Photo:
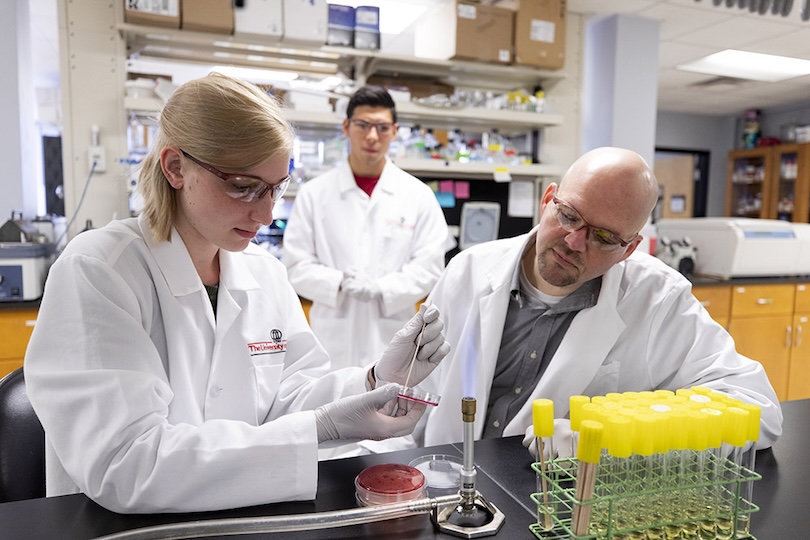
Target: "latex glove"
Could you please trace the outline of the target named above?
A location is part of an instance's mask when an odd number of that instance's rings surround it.
[[[573,441],[573,433],[570,427],[570,419],[559,418],[554,420],[554,433],[552,440],[555,455],[549,455],[549,450],[548,446],[544,446],[544,459],[566,458],[573,457],[573,451],[572,447]],[[531,424],[526,430],[522,443],[529,451],[533,458],[537,459],[536,452],[534,429]]]
[[[376,281],[365,275],[357,275],[344,280],[341,285],[343,291],[350,296],[362,301],[369,302],[382,297],[382,292]]]
[[[394,336],[375,367],[375,377],[380,381],[393,382],[404,385],[413,386],[417,385],[427,377],[450,351],[450,345],[445,340],[442,332],[443,326],[438,308],[434,305],[427,306],[423,303],[418,313],[401,329]],[[419,341],[419,349],[412,370],[410,367],[417,341]],[[424,320],[425,328],[420,342],[419,336]],[[410,378],[407,377],[410,369]]]
[[[390,384],[369,392],[343,398],[315,409],[316,424],[319,443],[331,440],[369,439],[378,440],[410,434],[426,409],[426,405],[395,398],[402,386]],[[397,416],[389,416],[396,407]]]

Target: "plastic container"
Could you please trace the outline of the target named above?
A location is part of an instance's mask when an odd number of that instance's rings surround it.
[[[379,464],[367,468],[360,472],[355,479],[356,497],[359,504],[365,506],[384,504],[418,499],[425,496],[425,476],[417,469],[411,466],[402,464]]]
[[[145,98],[154,98],[158,95],[155,93],[156,81],[151,79],[141,78],[133,80],[129,80],[125,82],[126,96],[130,98],[134,98],[138,99]]]
[[[463,459],[459,456],[440,454],[429,454],[412,460],[409,465],[420,471],[424,475],[428,496],[433,497],[445,495],[449,495],[457,493],[460,487],[460,475],[463,463]]]
[[[402,387],[402,390],[398,393],[398,397],[409,400],[433,406],[437,406],[440,400],[440,396],[412,387]]]

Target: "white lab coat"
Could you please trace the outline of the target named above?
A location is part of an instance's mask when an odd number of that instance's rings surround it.
[[[286,279],[284,265],[253,243],[242,253],[220,252],[220,279],[216,322],[205,290],[181,238],[174,230],[171,242],[154,242],[144,218],[121,221],[77,236],[53,265],[25,360],[26,390],[47,434],[47,492],[49,496],[81,491],[106,508],[121,512],[196,511],[236,507],[286,500],[307,500],[315,497],[317,482],[317,436],[313,408],[341,396],[366,391],[365,371],[357,368],[330,373],[328,357],[307,325],[299,300]]]
[[[329,354],[334,367],[359,366],[378,359],[393,336],[414,314],[416,303],[426,297],[444,269],[445,242],[449,236],[445,218],[434,194],[429,187],[387,160],[377,185],[370,197],[357,186],[348,162],[302,185],[296,197],[284,236],[283,262],[287,267],[290,281],[299,295],[313,301],[309,314],[311,327]],[[363,302],[338,292],[345,270],[356,268],[376,280],[382,292],[382,301]]]
[[[520,389],[531,394],[526,404],[505,428],[503,436],[522,435],[532,421],[531,402],[537,398],[553,399],[556,418],[568,416],[569,396],[583,394],[592,396],[615,392],[684,388],[699,384],[762,407],[759,447],[768,447],[781,435],[782,414],[776,395],[761,365],[737,353],[732,339],[692,295],[689,281],[654,257],[638,251],[605,273],[596,306],[579,311],[536,388]],[[481,437],[507,310],[512,277],[527,241],[534,241],[534,233],[473,247],[454,257],[429,297],[441,309],[446,339],[452,344],[452,352],[420,387],[442,396],[438,407],[429,409],[418,427],[417,442],[427,445],[462,441],[461,398],[473,394],[479,411],[475,418],[475,437]]]

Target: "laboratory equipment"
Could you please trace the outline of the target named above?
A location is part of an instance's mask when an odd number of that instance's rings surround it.
[[[439,530],[446,533],[464,538],[476,538],[496,534],[503,524],[505,516],[498,508],[477,491],[475,485],[477,472],[474,463],[474,424],[476,409],[476,399],[471,397],[463,397],[461,405],[463,426],[463,464],[461,470],[461,487],[459,491],[460,499],[459,503],[438,508],[432,513],[434,522]]]
[[[548,483],[548,494],[539,490],[531,496],[540,513],[547,513],[553,522],[550,531],[541,518],[529,528],[542,540],[626,540],[630,538],[750,538],[750,515],[759,508],[751,502],[753,482],[760,478],[746,463],[744,447],[756,439],[759,426],[758,408],[707,388],[693,387],[675,392],[637,392],[629,399],[600,399],[596,395],[581,411],[579,451],[577,458],[565,458],[533,464],[534,471]],[[604,417],[602,444],[586,436],[586,427],[597,423],[585,416]],[[625,445],[632,441],[632,455]]]
[[[398,397],[412,401],[422,403],[433,406],[437,406],[440,400],[440,396],[412,387],[405,387],[403,386],[401,391],[398,393]]]
[[[52,245],[27,242],[9,242],[0,244],[0,301],[23,301],[39,299],[42,295],[45,279],[52,257]]]
[[[694,272],[698,275],[728,279],[734,277],[796,275],[797,271],[800,241],[792,224],[784,221],[748,218],[693,218],[689,219],[661,219],[656,224],[659,237],[680,238],[688,237],[697,251]]]
[[[409,465],[419,470],[424,475],[426,488],[428,496],[437,496],[454,494],[458,494],[460,486],[460,477],[463,460],[456,456],[444,454],[428,454],[412,460]]]
[[[412,466],[394,463],[373,465],[360,472],[355,479],[356,497],[359,505],[366,506],[414,500],[425,496],[425,476],[419,470]]]
[[[433,522],[441,532],[464,538],[477,538],[496,534],[506,520],[504,514],[475,489],[476,472],[473,458],[474,422],[476,403],[474,398],[464,397],[462,401],[462,418],[464,425],[463,458],[460,472],[461,488],[457,493],[429,498],[425,497],[383,504],[371,504],[352,509],[283,516],[202,520],[146,527],[108,535],[95,540],[153,540],[172,538],[176,540],[206,536],[303,531],[340,527],[381,521],[430,512]],[[415,470],[419,475],[411,474],[405,475],[414,487],[422,474],[413,466],[393,465],[399,470]],[[366,472],[375,467],[369,467],[360,473]],[[373,493],[365,487],[366,494]]]

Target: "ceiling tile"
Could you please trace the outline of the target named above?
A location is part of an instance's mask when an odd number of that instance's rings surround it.
[[[792,30],[790,26],[783,23],[769,21],[763,18],[754,18],[740,16],[723,21],[709,27],[679,36],[676,41],[683,43],[716,47],[720,50],[728,48],[736,48],[767,39],[772,39]]]

